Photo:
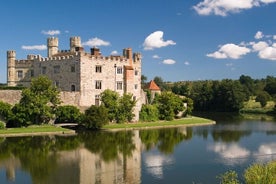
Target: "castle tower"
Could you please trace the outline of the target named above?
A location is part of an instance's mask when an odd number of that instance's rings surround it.
[[[79,37],[71,37],[70,40],[70,51],[73,52],[80,51],[78,50],[82,47],[81,44],[81,38]]]
[[[7,76],[7,85],[10,86],[16,86],[15,79],[16,75],[15,64],[16,56],[16,52],[12,50],[8,51],[7,52],[7,71],[8,69]]]
[[[48,55],[48,57],[52,57],[54,55],[58,53],[58,38],[51,37],[47,39]]]

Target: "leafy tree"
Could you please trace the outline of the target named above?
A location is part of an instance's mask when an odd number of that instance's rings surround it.
[[[156,84],[160,87],[161,91],[167,90],[168,88],[167,84],[165,83],[161,77],[157,76],[153,79]]]
[[[114,91],[108,89],[101,93],[101,101],[105,108],[106,107],[108,110],[108,118],[110,122],[114,121],[116,117],[118,110],[118,106],[119,94]]]
[[[55,123],[79,123],[81,120],[81,115],[82,115],[80,111],[77,107],[69,105],[64,105],[66,106],[61,106],[57,107],[56,112],[56,118]]]
[[[266,81],[266,87],[265,85],[264,90],[270,94],[271,95],[272,95],[276,94],[276,78],[271,76],[267,76]]]
[[[60,103],[59,92],[56,87],[53,86],[51,80],[44,76],[39,77],[32,80],[30,88],[22,89],[22,97],[19,103],[14,106],[12,110],[15,116],[11,121],[12,124],[20,126],[27,126],[31,124],[43,124],[48,123],[54,118],[54,114],[57,107]]]
[[[123,94],[123,96],[119,98],[118,103],[118,110],[116,114],[116,118],[115,118],[117,123],[122,123],[127,121],[129,122],[133,119],[134,115],[133,113],[133,109],[136,103],[136,101],[132,99],[132,94]]]
[[[139,115],[139,119],[142,121],[148,122],[153,121],[157,121],[159,117],[159,113],[158,109],[156,105],[147,104],[143,104]]]
[[[190,90],[188,86],[188,84],[178,83],[174,83],[171,89],[173,93],[184,96],[189,96],[190,92]]]
[[[255,100],[258,102],[260,102],[261,106],[264,107],[266,106],[267,102],[268,101],[269,101],[271,97],[270,96],[266,91],[262,91],[261,93],[260,91],[258,95],[257,95]]]
[[[104,125],[108,123],[108,110],[103,106],[97,106],[93,105],[85,111],[85,114],[83,123],[86,128],[91,129],[98,129],[102,127]]]
[[[235,81],[227,79],[221,81],[214,97],[214,103],[217,108],[217,110],[228,112],[231,112],[238,111],[243,107],[243,103],[246,99],[246,94],[245,96],[244,90],[239,81]]]
[[[121,98],[117,92],[106,89],[101,95],[101,97],[102,105],[108,109],[108,117],[109,121],[116,121],[116,123],[121,123],[127,121],[131,121],[134,116],[133,112],[133,108],[135,105],[136,101],[134,100],[133,99],[131,94],[123,94],[123,96]]]
[[[8,121],[13,115],[12,111],[11,108],[12,110],[12,105],[9,104],[4,102],[0,101],[0,120],[3,119],[1,120]]]
[[[141,84],[142,88],[144,88],[146,84],[147,78],[145,75],[141,75]]]
[[[156,98],[156,102],[158,107],[159,113],[159,118],[162,120],[172,120],[179,112],[184,110],[184,105],[182,99],[173,93],[171,92],[162,92],[160,96],[159,94]]]

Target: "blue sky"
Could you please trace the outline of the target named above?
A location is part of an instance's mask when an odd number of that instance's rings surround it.
[[[0,83],[6,83],[6,50],[16,50],[18,59],[25,59],[28,54],[38,54],[47,57],[46,43],[47,37],[59,37],[59,50],[69,49],[69,38],[73,36],[80,36],[85,49],[88,53],[90,47],[96,46],[100,48],[103,55],[122,54],[122,48],[132,47],[134,52],[140,52],[143,57],[142,72],[149,80],[158,75],[166,81],[175,81],[221,79],[227,78],[238,79],[240,75],[248,75],[254,78],[264,78],[268,75],[275,76],[276,70],[276,0],[80,0],[76,1],[70,0],[11,0],[1,2],[0,11],[1,22],[0,37]]]

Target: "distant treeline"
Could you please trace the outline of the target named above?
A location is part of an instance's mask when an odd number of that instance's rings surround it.
[[[242,109],[244,105],[244,102],[248,101],[252,96],[265,107],[266,102],[271,100],[276,101],[276,78],[272,76],[268,76],[264,79],[253,79],[249,76],[241,75],[238,80],[227,79],[219,80],[212,80],[192,81],[170,82],[164,82],[161,77],[155,77],[154,80],[161,89],[171,91],[178,95],[182,95],[188,97],[192,99],[194,104],[194,111],[215,111],[232,112],[236,112]],[[142,82],[147,78],[143,75]]]

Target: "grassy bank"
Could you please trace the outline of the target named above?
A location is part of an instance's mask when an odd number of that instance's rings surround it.
[[[14,128],[0,129],[0,136],[4,137],[5,136],[20,136],[37,135],[42,135],[59,134],[69,134],[74,133],[74,131],[60,127],[53,126],[49,125],[43,125],[39,126],[31,126],[23,128]]]
[[[215,124],[215,122],[211,120],[197,117],[190,117],[188,118],[177,119],[172,121],[167,121],[149,122],[141,122],[135,123],[117,124],[110,124],[103,126],[103,129],[108,129],[106,130],[115,129],[132,129],[147,128],[164,127],[183,126],[189,126],[206,125]]]
[[[248,101],[244,103],[244,108],[240,110],[241,113],[245,113],[260,114],[273,114],[274,112],[274,108],[275,104],[274,101],[268,101],[265,107],[262,107],[260,103],[255,101],[255,97],[250,97],[252,98]]]

